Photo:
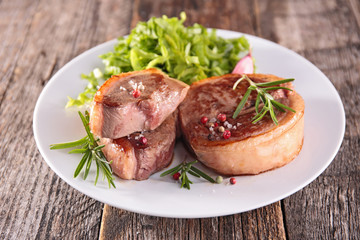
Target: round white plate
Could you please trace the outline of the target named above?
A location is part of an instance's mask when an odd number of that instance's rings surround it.
[[[272,42],[249,35],[245,35],[253,47],[253,55],[256,60],[257,72],[274,74],[286,78],[295,78],[294,84],[297,91],[305,99],[305,134],[303,147],[298,157],[284,167],[255,176],[238,176],[236,185],[229,185],[226,178],[222,184],[212,184],[205,181],[194,179],[191,190],[183,189],[169,177],[159,177],[160,173],[155,174],[145,181],[127,181],[115,178],[116,189],[109,189],[106,181],[100,181],[94,187],[95,169],[93,168],[87,179],[83,180],[81,176],[74,178],[73,174],[80,159],[80,155],[69,155],[66,150],[49,150],[51,144],[76,140],[86,135],[76,109],[64,109],[68,96],[76,97],[83,89],[87,82],[80,80],[80,74],[90,72],[93,68],[103,66],[98,56],[112,50],[116,40],[104,43],[82,54],[71,61],[55,74],[43,90],[37,102],[34,113],[33,129],[36,142],[43,157],[52,170],[73,187],[83,193],[101,202],[126,210],[155,216],[185,218],[211,217],[238,213],[261,207],[282,199],[296,192],[311,182],[324,171],[334,158],[341,144],[345,128],[345,115],[341,100],[337,92],[329,80],[321,71],[308,61],[294,52]],[[179,142],[176,147],[174,161],[171,166],[178,164],[187,152]],[[244,34],[219,29],[217,34],[225,38],[239,37]]]

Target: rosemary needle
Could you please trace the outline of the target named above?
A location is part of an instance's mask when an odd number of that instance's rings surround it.
[[[112,174],[112,170],[109,164],[112,163],[107,161],[104,155],[101,150],[105,145],[98,145],[98,144],[90,130],[89,125],[89,114],[86,110],[85,116],[79,111],[79,115],[81,119],[87,134],[84,138],[76,141],[66,143],[54,144],[50,145],[50,149],[61,149],[79,147],[68,152],[71,153],[77,153],[84,154],[78,165],[74,173],[74,178],[76,178],[85,167],[83,178],[86,179],[89,173],[92,162],[95,161],[97,170],[96,172],[95,185],[96,185],[98,180],[100,169],[105,179],[106,176],[110,189],[111,185],[116,189],[114,182],[113,183],[114,178]]]
[[[180,175],[179,180],[181,181],[181,185],[180,188],[186,188],[190,190],[190,184],[194,183],[189,179],[189,178],[187,174],[188,173],[198,178],[202,177],[203,178],[208,181],[212,183],[215,183],[216,181],[205,173],[203,172],[199,169],[192,165],[198,162],[197,160],[190,162],[186,162],[184,159],[184,161],[175,167],[168,170],[162,173],[160,176],[163,177],[167,175],[172,175],[180,171]]]
[[[291,91],[293,89],[279,86],[275,86],[285,83],[290,82],[295,80],[293,79],[285,79],[276,81],[261,83],[256,83],[251,80],[248,76],[244,74],[241,78],[237,80],[233,86],[234,91],[238,85],[241,81],[246,80],[250,85],[244,95],[242,99],[238,105],[232,117],[235,119],[243,108],[249,97],[252,91],[257,91],[257,95],[255,103],[255,107],[256,115],[252,118],[252,123],[255,123],[259,121],[269,112],[271,118],[276,125],[278,125],[278,121],[275,114],[274,107],[280,111],[284,112],[286,108],[288,111],[296,112],[293,109],[275,100],[271,94],[267,92],[271,90],[285,89]],[[264,105],[259,112],[260,101],[262,101]]]

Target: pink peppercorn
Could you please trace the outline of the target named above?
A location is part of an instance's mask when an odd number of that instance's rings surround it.
[[[134,90],[133,90],[132,94],[134,98],[136,98],[140,97],[141,93],[140,90],[136,89]]]
[[[225,122],[226,120],[226,115],[222,113],[220,113],[219,115],[218,113],[217,119],[221,122]]]
[[[209,119],[205,116],[203,116],[200,121],[201,121],[202,124],[206,124],[208,120]]]
[[[231,132],[229,130],[225,130],[223,133],[223,138],[225,139],[229,139],[231,136]]]
[[[173,177],[174,180],[179,180],[181,174],[178,172],[174,174]]]
[[[232,185],[236,184],[236,180],[233,176],[231,179],[230,177],[230,182]]]
[[[140,137],[139,141],[142,145],[146,145],[147,143],[147,138],[143,137]]]

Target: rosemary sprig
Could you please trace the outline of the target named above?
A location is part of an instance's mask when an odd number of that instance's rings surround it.
[[[76,149],[69,151],[69,153],[79,153],[84,154],[76,169],[74,173],[74,178],[76,178],[85,167],[83,179],[85,180],[89,173],[92,161],[95,161],[97,168],[96,176],[95,181],[95,186],[98,180],[100,169],[102,173],[105,180],[105,176],[109,184],[109,189],[112,185],[116,189],[114,182],[113,183],[114,178],[112,174],[112,170],[110,166],[110,162],[107,161],[101,149],[105,145],[98,145],[97,141],[94,137],[90,130],[89,125],[89,114],[86,110],[85,116],[79,111],[79,115],[82,121],[84,127],[87,133],[85,137],[79,140],[71,142],[50,145],[50,149],[64,149],[68,148],[81,147]]]
[[[167,175],[173,175],[178,172],[180,171],[180,175],[179,179],[181,183],[181,188],[186,188],[190,190],[190,186],[193,182],[189,179],[187,173],[188,173],[198,178],[202,177],[203,178],[208,181],[212,183],[215,183],[216,181],[205,173],[192,165],[198,162],[197,160],[190,162],[186,162],[185,160],[177,166],[162,173],[160,176],[163,177]]]
[[[256,83],[251,80],[248,76],[244,74],[241,78],[237,80],[233,86],[233,90],[235,90],[239,83],[243,80],[248,81],[250,85],[244,95],[242,99],[238,105],[232,117],[235,119],[243,108],[250,95],[253,90],[257,91],[257,95],[255,103],[255,107],[256,115],[252,118],[252,123],[255,123],[259,121],[269,112],[271,118],[276,125],[278,125],[278,121],[275,114],[274,107],[280,111],[284,112],[286,109],[293,112],[297,112],[291,108],[287,106],[282,104],[274,99],[273,96],[267,91],[273,90],[284,89],[292,91],[292,89],[274,85],[278,85],[289,82],[294,81],[294,79],[285,79],[276,81],[261,83]],[[264,105],[259,112],[260,101],[262,101]]]

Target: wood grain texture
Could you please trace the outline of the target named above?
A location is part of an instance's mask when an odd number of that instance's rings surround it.
[[[0,204],[0,239],[184,239],[359,239],[360,203],[360,45],[360,4],[354,0],[229,0],[225,1],[209,0],[134,0],[47,1],[43,0],[1,0],[0,5]],[[154,217],[130,212],[104,205],[76,191],[60,179],[46,164],[38,152],[32,133],[32,116],[36,100],[44,86],[54,73],[75,56],[100,43],[127,34],[138,21],[161,15],[178,16],[181,11],[186,11],[188,18],[185,24],[190,25],[197,22],[207,27],[228,29],[256,35],[274,41],[299,53],[311,61],[327,75],[337,89],[344,104],[346,115],[346,129],[344,141],[334,161],[323,174],[308,186],[284,200],[259,209],[235,215],[201,219],[177,219]]]
[[[60,179],[51,171],[38,152],[32,133],[32,116],[36,100],[45,84],[53,74],[67,62],[78,54],[99,43],[128,32],[130,16],[128,14],[131,4],[124,2],[121,10],[112,7],[113,1],[102,2],[94,1],[11,1],[0,1],[0,53],[0,67],[1,71],[0,90],[0,192],[0,239],[48,239],[52,238],[65,239],[94,239],[98,237],[103,204],[87,197],[72,188]],[[116,11],[113,15],[122,20],[124,25],[119,25],[114,21],[106,29],[102,25],[111,11]]]
[[[220,217],[197,219],[181,219],[156,217],[133,213],[106,205],[104,208],[100,234],[100,239],[127,239],[134,237],[141,239],[285,239],[285,233],[283,223],[282,215],[278,214],[281,210],[280,201],[269,206],[245,213]]]
[[[333,162],[324,173],[311,184],[292,196],[283,200],[285,221],[289,239],[359,239],[359,230],[357,230],[359,219],[360,199],[356,198],[360,193],[359,179],[360,173],[359,148],[360,138],[359,118],[360,112],[359,104],[360,84],[359,70],[360,62],[359,43],[360,39],[359,28],[357,21],[359,10],[354,7],[355,1],[304,1],[269,1],[261,2],[261,7],[267,17],[261,20],[261,25],[269,28],[271,32],[264,32],[266,38],[273,38],[283,45],[298,52],[316,65],[327,75],[338,91],[344,105],[347,118],[345,138],[339,152]],[[274,27],[270,28],[269,23],[275,23]],[[291,32],[286,30],[291,28]]]

